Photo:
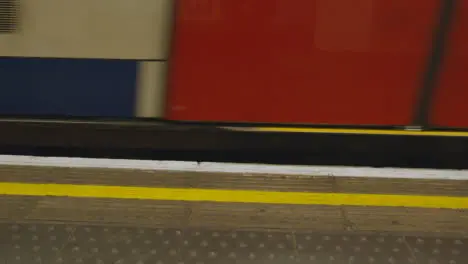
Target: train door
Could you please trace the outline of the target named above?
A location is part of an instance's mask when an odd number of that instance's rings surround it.
[[[366,0],[344,1],[314,0],[187,0],[178,2],[169,84],[168,118],[180,120],[321,124],[360,125],[407,125],[412,123],[415,102],[431,45],[434,26],[438,21],[439,0]]]

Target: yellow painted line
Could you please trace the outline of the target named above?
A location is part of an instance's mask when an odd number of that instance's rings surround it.
[[[456,137],[468,137],[468,132],[460,131],[428,131],[406,130],[390,130],[368,129],[343,129],[321,128],[315,128],[273,127],[254,127],[250,128],[227,128],[227,129],[248,131],[257,132],[273,132],[296,133],[318,133],[341,134],[356,134],[379,135],[400,135],[423,136],[433,136]]]
[[[236,190],[230,190],[167,188],[115,186],[82,185],[60,184],[40,184],[18,183],[0,183],[0,195],[44,196],[99,198],[133,199],[179,201],[199,201],[222,202],[245,203],[278,204],[321,205],[328,205],[337,206],[341,205],[362,206],[405,207],[434,208],[457,209],[468,209],[468,197],[425,196],[405,195],[369,194],[331,193],[282,192],[268,191]]]

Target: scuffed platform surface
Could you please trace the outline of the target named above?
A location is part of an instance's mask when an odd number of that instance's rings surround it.
[[[78,160],[31,157],[10,158],[0,156],[0,253],[0,264],[153,264],[268,263],[357,264],[468,264],[468,171],[445,171],[328,167],[291,168],[283,166],[260,167],[256,165],[179,163],[151,161]]]
[[[415,236],[381,235],[358,233],[305,233],[283,232],[233,231],[199,229],[161,229],[53,224],[12,224],[4,223],[0,225],[1,235],[0,263],[44,263],[51,264],[56,263],[137,264],[161,264],[262,263],[273,263],[362,264],[366,263],[411,264],[465,264],[468,260],[468,239]]]

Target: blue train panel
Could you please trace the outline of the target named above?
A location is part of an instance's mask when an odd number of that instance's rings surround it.
[[[0,115],[35,115],[91,117],[130,117],[134,116],[137,69],[137,61],[131,60],[89,59],[34,58],[22,58],[2,57],[0,61]]]

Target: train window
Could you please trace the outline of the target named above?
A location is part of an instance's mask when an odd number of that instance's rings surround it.
[[[18,12],[19,4],[19,0],[0,0],[0,34],[11,33],[15,32],[17,30]]]

